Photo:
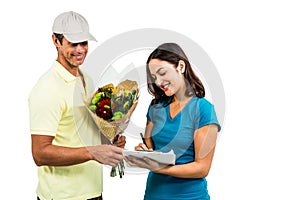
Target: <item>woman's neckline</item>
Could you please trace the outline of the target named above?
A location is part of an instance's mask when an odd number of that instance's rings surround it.
[[[182,103],[178,103],[174,105],[174,102],[171,102],[168,106],[168,115],[171,120],[175,119],[175,118],[181,114],[181,113],[187,106],[195,96],[190,96],[192,97],[189,97],[186,101]]]

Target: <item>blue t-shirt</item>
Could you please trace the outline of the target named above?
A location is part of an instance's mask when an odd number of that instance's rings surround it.
[[[164,152],[168,152],[172,149],[176,155],[176,165],[194,162],[194,131],[197,129],[209,124],[216,124],[220,130],[220,126],[213,106],[210,102],[203,98],[193,97],[179,113],[173,118],[170,117],[170,109],[169,105],[165,107],[159,104],[150,105],[147,114],[147,119],[155,124],[152,131],[152,138],[155,150]],[[150,172],[149,171],[144,199],[147,200],[176,200],[180,199],[191,200],[206,200],[210,199],[207,189],[206,178],[178,178],[171,176]]]

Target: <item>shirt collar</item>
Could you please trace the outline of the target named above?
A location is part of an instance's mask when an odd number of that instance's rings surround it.
[[[76,80],[79,78],[73,75],[58,62],[59,61],[54,61],[53,66],[54,70],[59,74],[59,76],[67,82],[71,82]]]

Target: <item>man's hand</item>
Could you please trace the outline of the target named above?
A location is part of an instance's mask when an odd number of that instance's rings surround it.
[[[93,157],[93,159],[103,164],[109,165],[113,167],[117,166],[119,163],[119,162],[123,160],[123,154],[122,156],[123,149],[115,146],[113,145],[101,145],[97,146],[93,146],[87,147],[88,150]]]
[[[124,148],[126,143],[126,137],[123,135],[118,135],[117,138],[113,143],[115,146],[122,148]]]

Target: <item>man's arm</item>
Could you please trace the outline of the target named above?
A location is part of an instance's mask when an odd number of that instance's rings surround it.
[[[103,164],[106,164],[112,166],[116,166],[123,158],[122,153],[122,149],[118,147],[111,145],[102,145],[85,147],[81,147],[75,148],[53,145],[52,142],[54,138],[53,136],[37,135],[31,135],[32,143],[32,152],[33,158],[37,166],[47,165],[50,166],[66,166],[78,164],[83,163],[90,160],[95,160]]]

